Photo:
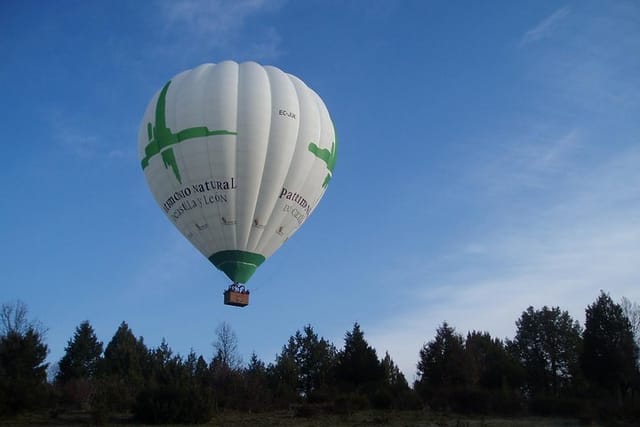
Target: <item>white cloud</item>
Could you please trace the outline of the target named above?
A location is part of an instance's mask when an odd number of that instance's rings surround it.
[[[606,290],[617,301],[624,295],[633,301],[640,301],[640,214],[640,171],[637,167],[640,161],[640,148],[632,147],[603,160],[591,174],[567,190],[560,201],[549,201],[539,210],[545,214],[528,216],[512,223],[497,223],[480,239],[478,235],[441,257],[442,267],[433,264],[413,271],[409,282],[421,284],[407,291],[407,311],[382,320],[369,331],[370,342],[382,353],[387,349],[409,379],[413,379],[420,346],[434,337],[436,328],[445,320],[464,334],[470,330],[487,330],[496,338],[513,337],[517,318],[528,307],[557,306],[568,311],[577,321],[584,322],[584,309],[595,300],[600,290]],[[570,131],[570,138],[561,138],[551,151],[558,162],[562,150],[578,142]],[[451,265],[458,267],[455,271],[450,270]]]
[[[570,13],[570,7],[564,7],[559,9],[532,28],[525,33],[520,42],[520,46],[524,46],[531,43],[536,42],[542,39],[550,37],[563,19]]]
[[[195,273],[208,265],[186,239],[178,231],[159,234],[157,245],[151,252],[140,256],[136,271],[126,286],[125,300],[137,302],[146,299],[152,300],[157,298],[162,299],[179,291],[186,291],[192,286],[197,288],[199,284],[194,280],[193,282],[181,280],[185,277],[194,277]],[[158,222],[165,231],[168,225],[166,220],[157,214],[153,223]]]
[[[126,157],[124,150],[118,149],[113,149],[115,150],[111,150],[107,155],[108,158],[111,159],[120,159]]]
[[[530,129],[520,130],[517,136],[499,136],[499,142],[492,141],[495,137],[491,137],[484,144],[488,147],[482,154],[483,158],[476,169],[470,172],[475,175],[474,184],[478,185],[478,192],[484,193],[488,196],[503,197],[510,195],[523,195],[530,190],[547,190],[551,193],[555,192],[557,187],[569,184],[582,172],[584,158],[588,152],[583,142],[587,132],[576,127],[567,129],[561,127],[532,125]]]
[[[267,2],[263,0],[214,0],[210,1],[190,0],[180,0],[165,3],[165,15],[170,26],[174,26],[185,32],[206,36],[223,35],[234,29],[241,27],[246,18],[265,8]]]
[[[189,0],[163,2],[165,29],[180,46],[180,50],[198,50],[223,49],[228,53],[260,59],[277,57],[280,53],[281,38],[273,27],[258,25],[252,25],[250,31],[246,31],[248,25],[247,21],[259,15],[279,7],[281,1],[251,0],[213,0],[209,1]],[[237,52],[238,46],[242,46],[243,52]]]
[[[579,133],[577,129],[573,129],[553,142],[546,149],[537,161],[535,167],[540,170],[549,170],[558,164],[562,164],[563,160],[578,146],[578,135]]]
[[[463,334],[471,330],[487,330],[496,338],[513,337],[515,330],[514,322],[526,307],[557,306],[569,311],[575,319],[584,322],[583,312],[586,306],[594,301],[601,289],[610,292],[615,300],[625,296],[635,301],[640,300],[637,289],[640,278],[636,265],[640,257],[639,233],[640,224],[636,224],[631,232],[627,234],[626,230],[609,228],[602,229],[601,234],[581,239],[548,241],[544,244],[531,240],[531,236],[514,236],[511,248],[506,245],[492,255],[506,257],[506,273],[496,273],[496,278],[486,277],[479,271],[477,281],[461,282],[453,281],[437,287],[434,281],[427,281],[421,290],[419,296],[423,306],[391,318],[369,331],[370,342],[381,352],[387,349],[410,380],[413,376],[420,346],[434,337],[436,327],[446,320]]]
[[[528,63],[527,86],[540,88],[538,103],[540,110],[568,119],[576,117],[576,113],[591,113],[598,121],[601,117],[620,116],[624,109],[637,108],[640,103],[640,91],[636,76],[640,61],[640,56],[633,54],[640,49],[640,32],[637,23],[640,18],[640,8],[636,2],[622,2],[609,5],[605,8],[582,6],[574,9],[562,8],[524,35],[520,42],[520,47],[553,35],[553,43],[548,43],[538,49],[524,50],[520,52]]]
[[[278,32],[273,28],[265,30],[263,37],[254,43],[247,46],[246,49],[246,56],[258,61],[263,60],[269,60],[281,56],[282,52],[282,39]]]
[[[77,121],[67,114],[64,114],[60,111],[51,111],[47,116],[53,137],[53,140],[66,151],[71,153],[79,158],[88,159],[95,157],[101,151],[101,141],[99,135],[94,132],[87,132],[75,123]]]
[[[112,135],[102,133],[98,126],[93,126],[94,121],[78,114],[64,111],[50,111],[45,115],[51,130],[52,140],[58,147],[78,159],[87,160],[93,160],[97,159],[115,161],[133,161],[137,155],[134,149],[129,146],[127,148],[115,147],[105,142],[119,140]]]
[[[57,128],[57,136],[58,140],[64,148],[72,152],[79,157],[84,158],[90,158],[94,157],[99,149],[99,140],[97,136],[83,133],[74,128]]]

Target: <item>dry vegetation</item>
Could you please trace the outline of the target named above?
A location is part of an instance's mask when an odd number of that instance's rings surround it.
[[[580,420],[567,418],[527,417],[502,418],[496,417],[472,417],[449,414],[440,414],[417,411],[360,411],[349,415],[321,414],[305,413],[303,417],[293,409],[288,411],[276,411],[265,413],[246,413],[231,411],[216,415],[208,423],[196,425],[252,427],[268,426],[325,427],[350,427],[379,426],[402,427],[535,427],[539,426],[558,427],[609,426],[630,427],[633,425],[615,422],[607,423],[580,422]],[[53,419],[50,414],[26,414],[13,418],[0,420],[0,425],[67,426],[86,426],[92,424],[89,412],[65,412]],[[141,426],[141,424],[131,424],[129,416],[113,416],[106,425],[121,426]]]

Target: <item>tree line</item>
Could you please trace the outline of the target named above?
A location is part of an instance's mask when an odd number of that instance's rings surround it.
[[[209,358],[191,352],[185,356],[173,352],[165,340],[157,347],[147,347],[142,336],[137,338],[126,322],[122,322],[106,347],[97,337],[89,321],[81,322],[69,340],[50,382],[47,377],[45,330],[42,325],[28,319],[26,306],[20,302],[2,305],[0,312],[0,416],[14,416],[22,412],[47,411],[53,417],[65,411],[85,411],[97,423],[104,423],[114,414],[128,414],[135,420],[145,423],[205,423],[218,413],[230,410],[260,412],[287,409],[299,417],[325,413],[349,414],[363,409],[449,411],[457,413],[491,415],[562,415],[585,419],[612,418],[640,421],[640,381],[639,358],[640,307],[626,299],[616,304],[607,293],[602,292],[587,309],[584,328],[560,307],[527,308],[516,321],[516,333],[513,339],[499,339],[486,332],[470,331],[464,337],[445,321],[437,328],[435,337],[424,344],[418,352],[416,381],[411,385],[387,352],[382,357],[367,341],[358,322],[346,333],[340,349],[306,325],[291,336],[273,362],[266,364],[253,353],[245,364],[238,353],[236,336],[230,325],[223,323],[216,330],[213,356]]]

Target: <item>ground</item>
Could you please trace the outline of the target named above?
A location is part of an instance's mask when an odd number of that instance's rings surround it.
[[[504,418],[492,417],[471,417],[459,415],[401,411],[363,411],[348,415],[314,415],[307,417],[296,417],[292,411],[277,411],[266,413],[252,413],[229,412],[217,415],[208,423],[203,426],[223,426],[258,427],[263,426],[330,427],[350,427],[379,426],[402,427],[535,427],[539,426],[552,427],[578,427],[589,426],[593,427],[606,426],[626,427],[631,425],[616,423],[600,423],[586,422],[574,419],[531,417]],[[0,426],[19,425],[85,426],[91,424],[90,414],[83,412],[69,412],[58,415],[54,420],[49,414],[31,414],[9,419],[0,419]],[[125,416],[113,418],[107,425],[140,427],[142,424],[133,424]]]

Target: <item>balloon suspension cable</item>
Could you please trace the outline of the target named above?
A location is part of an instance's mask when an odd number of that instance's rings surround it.
[[[249,290],[245,288],[245,286],[236,282],[235,282],[230,285],[229,286],[228,290],[234,292],[236,292],[244,294],[249,294],[250,292]]]

